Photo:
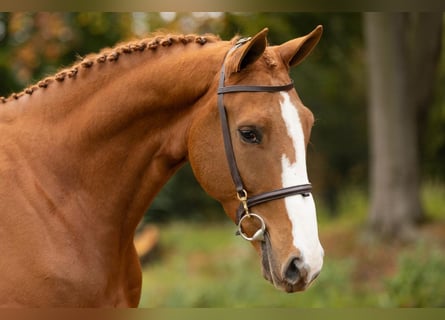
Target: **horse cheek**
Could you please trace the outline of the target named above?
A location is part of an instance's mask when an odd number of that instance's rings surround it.
[[[209,125],[208,121],[200,120],[191,128],[188,143],[188,151],[189,161],[195,176],[201,186],[210,196],[223,203],[229,197],[233,198],[233,184],[230,177],[228,166],[226,161],[222,139],[220,136],[220,131],[216,130],[217,126]]]

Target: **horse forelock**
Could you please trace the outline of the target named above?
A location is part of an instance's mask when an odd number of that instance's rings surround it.
[[[62,69],[53,75],[47,77],[17,93],[13,93],[6,97],[0,97],[0,103],[6,103],[9,101],[16,100],[25,95],[31,95],[37,90],[47,88],[52,82],[62,82],[67,79],[75,79],[79,72],[83,72],[98,64],[114,63],[122,56],[129,57],[132,53],[141,52],[152,52],[157,51],[162,48],[166,48],[179,45],[184,45],[196,43],[202,46],[206,44],[221,41],[219,36],[211,34],[205,34],[201,35],[193,34],[186,35],[165,33],[158,32],[152,34],[147,38],[119,43],[115,46],[110,48],[104,48],[97,53],[88,54],[84,57],[78,56],[78,61],[70,67]]]

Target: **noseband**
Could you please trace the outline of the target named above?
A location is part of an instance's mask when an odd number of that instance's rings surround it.
[[[220,115],[225,151],[231,174],[236,189],[237,197],[240,203],[236,216],[236,223],[238,226],[238,232],[243,238],[249,241],[263,241],[266,228],[263,218],[257,214],[250,212],[250,208],[265,202],[283,198],[294,195],[301,195],[305,197],[309,196],[312,188],[311,184],[306,184],[298,185],[266,192],[249,197],[243,183],[237,166],[232,144],[226,110],[223,99],[224,94],[240,92],[272,92],[287,91],[294,88],[293,82],[285,85],[277,86],[267,86],[237,85],[225,86],[225,57],[220,73],[217,102]],[[261,226],[252,237],[247,236],[242,229],[242,222],[246,219],[255,219],[259,221]],[[242,38],[233,46],[228,53],[232,52],[250,40],[250,38]]]

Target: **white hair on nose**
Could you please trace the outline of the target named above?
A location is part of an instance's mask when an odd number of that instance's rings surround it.
[[[320,271],[323,263],[323,250],[319,241],[317,225],[315,204],[312,195],[307,196],[297,195],[284,198],[288,216],[292,225],[293,244],[302,254],[306,264],[310,267],[310,276]],[[282,99],[280,103],[282,117],[286,126],[288,134],[292,141],[295,154],[295,162],[292,164],[286,154],[283,154],[281,159],[282,167],[282,188],[309,183],[306,165],[306,148],[303,129],[297,108],[291,101],[289,94],[286,92],[281,93]]]

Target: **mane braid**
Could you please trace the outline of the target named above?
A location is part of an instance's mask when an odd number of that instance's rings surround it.
[[[83,72],[89,69],[95,64],[113,63],[117,62],[120,56],[129,55],[136,52],[153,51],[161,47],[168,47],[179,44],[186,45],[190,43],[196,43],[202,45],[217,42],[222,40],[217,36],[212,34],[197,35],[193,34],[189,35],[178,35],[155,33],[152,37],[139,40],[121,43],[111,48],[104,48],[98,53],[94,54],[90,54],[84,57],[79,57],[80,61],[69,67],[61,70],[54,75],[46,77],[35,84],[28,87],[18,93],[13,93],[6,98],[0,96],[0,103],[6,103],[9,101],[16,100],[25,95],[31,95],[37,90],[46,88],[55,81],[60,82],[64,82],[66,78],[74,80],[79,72]]]

